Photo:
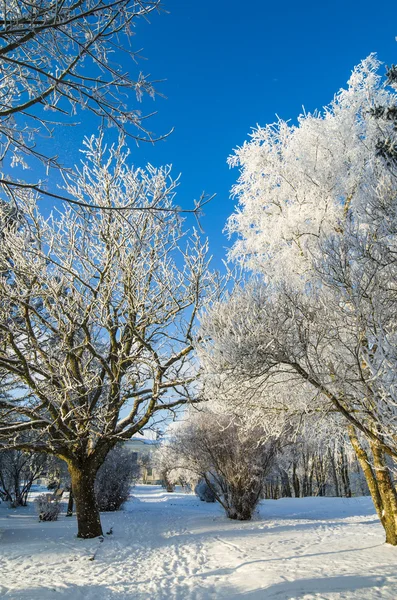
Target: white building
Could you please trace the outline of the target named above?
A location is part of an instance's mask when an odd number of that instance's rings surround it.
[[[124,447],[128,449],[131,453],[134,461],[140,464],[141,468],[141,479],[142,483],[153,484],[157,484],[161,482],[161,477],[151,463],[151,457],[159,445],[159,441],[152,432],[145,432],[144,435],[138,434],[135,435],[129,440],[124,443]]]

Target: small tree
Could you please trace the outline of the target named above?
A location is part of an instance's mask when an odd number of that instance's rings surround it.
[[[122,446],[117,446],[110,451],[101,467],[98,471],[95,482],[95,493],[99,511],[118,511],[129,498],[131,487],[136,481],[139,475],[139,467],[137,463],[132,460],[131,453]]]
[[[29,492],[35,480],[39,479],[45,470],[47,461],[45,455],[18,450],[7,450],[0,453],[0,498],[9,503],[11,507],[26,506]]]
[[[153,457],[151,463],[160,474],[162,485],[168,493],[174,492],[175,486],[178,482],[180,473],[179,469],[175,468],[175,456],[172,447],[167,442],[163,442],[156,451]]]
[[[35,198],[27,195],[23,209],[25,227],[4,229],[0,252],[0,368],[14,387],[9,399],[0,399],[0,410],[3,415],[0,437],[2,447],[54,454],[67,463],[71,479],[80,537],[96,537],[102,532],[94,491],[96,473],[113,447],[141,430],[159,412],[185,404],[192,399],[190,385],[196,379],[196,369],[190,359],[193,352],[192,336],[197,311],[217,293],[217,279],[208,269],[207,248],[196,233],[184,244],[181,218],[174,209],[173,200],[176,184],[170,178],[170,169],[133,169],[127,165],[127,154],[119,147],[112,147],[107,153],[101,139],[86,140],[85,161],[78,177],[69,179],[66,190],[78,200],[100,206],[104,210],[66,208],[64,212],[46,219],[39,212]]]

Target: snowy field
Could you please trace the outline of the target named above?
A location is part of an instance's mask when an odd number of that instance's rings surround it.
[[[105,531],[114,530],[102,540],[77,540],[75,520],[62,516],[57,523],[39,523],[32,507],[12,510],[0,505],[0,597],[9,600],[191,600],[224,599],[232,600],[309,599],[397,599],[397,549],[383,544],[384,536],[369,498],[347,499],[323,498],[291,499],[263,502],[256,520],[244,523],[227,520],[218,505],[201,503],[195,496],[179,493],[167,494],[159,486],[138,486],[123,512],[101,514]]]

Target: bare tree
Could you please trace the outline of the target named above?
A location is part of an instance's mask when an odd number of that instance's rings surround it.
[[[195,363],[190,360],[193,350],[192,338],[197,311],[217,293],[217,277],[208,270],[207,248],[195,232],[184,243],[181,218],[172,209],[175,186],[168,169],[134,170],[126,165],[126,156],[118,146],[105,153],[100,140],[90,139],[86,146],[86,161],[77,180],[69,182],[68,192],[75,197],[90,198],[93,204],[106,207],[122,207],[133,198],[133,206],[149,207],[154,200],[166,212],[129,210],[115,211],[65,208],[64,212],[46,219],[40,214],[34,198],[29,194],[24,202],[25,227],[5,229],[0,251],[0,332],[0,366],[14,386],[12,397],[0,401],[0,407],[4,416],[0,436],[2,446],[53,454],[66,461],[71,477],[80,537],[96,537],[102,532],[94,491],[95,476],[110,449],[142,429],[160,411],[177,407],[196,398],[190,387],[197,374]]]
[[[0,498],[9,503],[11,507],[26,506],[29,493],[34,481],[40,478],[46,468],[46,456],[40,454],[25,452],[18,450],[9,450],[0,452]]]

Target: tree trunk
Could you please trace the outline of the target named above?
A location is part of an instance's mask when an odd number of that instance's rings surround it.
[[[373,456],[374,470],[371,466],[366,452],[361,446],[357,437],[353,426],[348,426],[349,437],[357,457],[364,473],[375,508],[386,534],[386,543],[397,546],[397,494],[392,482],[389,469],[386,463],[384,453],[377,444],[371,442],[370,446]]]
[[[72,487],[70,487],[68,503],[66,515],[66,517],[70,517],[73,516],[73,507],[74,501]]]
[[[296,463],[293,463],[293,469],[292,480],[293,484],[294,492],[295,497],[300,497],[300,486],[299,479],[296,472]]]
[[[163,483],[164,487],[168,493],[173,493],[175,488],[174,484],[171,483],[168,477],[168,473],[167,472],[163,472]]]
[[[397,495],[391,477],[389,468],[386,462],[385,455],[383,451],[378,444],[371,443],[371,448],[374,460],[374,464],[378,486],[383,505],[383,512],[381,521],[386,533],[386,542],[397,547]]]
[[[282,491],[281,493],[282,497],[292,497],[292,493],[290,484],[288,474],[285,469],[279,468],[279,470],[281,481]]]
[[[334,454],[329,448],[328,453],[329,459],[331,467],[331,470],[334,487],[335,496],[338,497],[340,496],[339,488],[339,484],[337,474],[335,463]]]
[[[340,472],[344,490],[345,497],[351,497],[351,489],[349,476],[347,458],[343,446],[340,446]]]
[[[348,425],[348,432],[351,443],[363,472],[368,485],[369,491],[373,501],[377,513],[380,520],[382,519],[383,505],[375,475],[369,461],[367,453],[361,446],[354,429],[353,425]]]
[[[77,537],[82,538],[94,538],[103,535],[100,518],[99,510],[97,504],[94,490],[94,486],[96,471],[90,464],[80,465],[78,466],[74,463],[69,463],[68,467],[71,478],[71,482],[75,503],[78,526],[78,532]]]

